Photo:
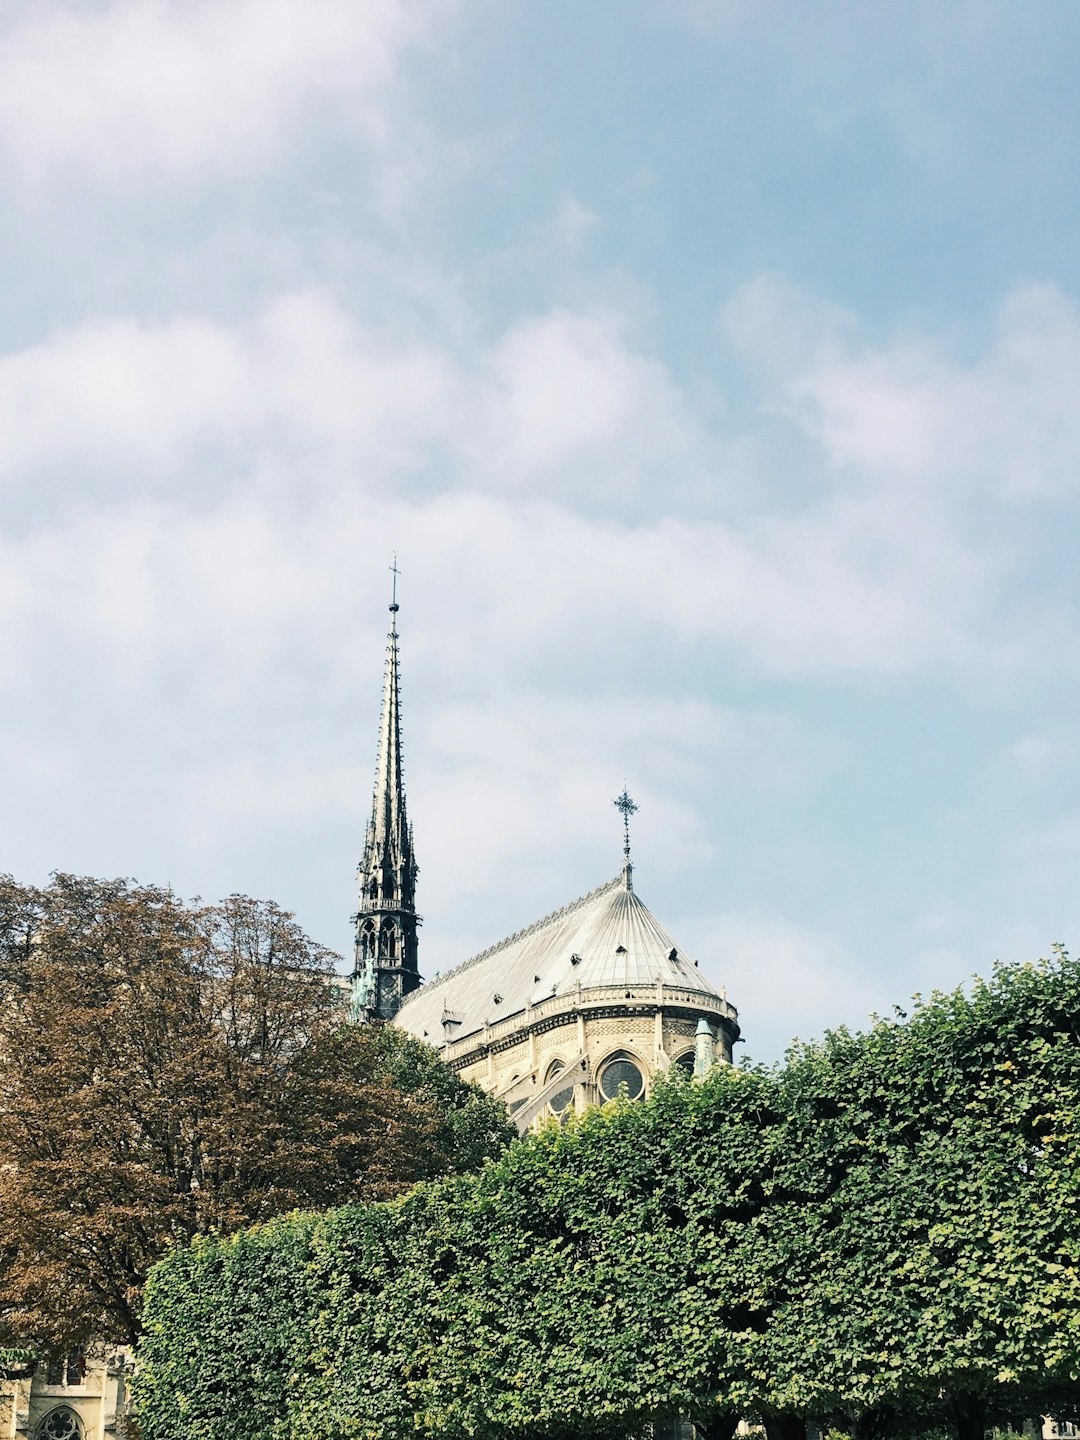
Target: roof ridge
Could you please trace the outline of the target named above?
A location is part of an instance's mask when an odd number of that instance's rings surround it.
[[[432,990],[520,940],[536,933],[550,924],[573,912],[606,892],[621,886],[623,882],[623,871],[584,895],[562,906],[465,960],[413,991],[400,1008],[404,1009],[413,996],[431,993]]]

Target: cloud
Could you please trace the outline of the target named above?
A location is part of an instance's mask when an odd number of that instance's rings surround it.
[[[763,911],[733,910],[697,916],[673,929],[715,985],[726,985],[731,1001],[739,1008],[747,1055],[758,1061],[778,1060],[794,1038],[809,1041],[842,1026],[865,1031],[875,1014],[891,1017],[895,1007],[907,1008],[912,997],[966,985],[977,968],[986,974],[994,955],[1010,961],[1030,960],[1039,950],[1029,927],[1015,927],[990,935],[983,950],[969,938],[967,945],[914,948],[910,954],[894,956],[887,973],[877,969],[878,954],[856,955],[842,939],[826,930]]]
[[[671,928],[714,985],[725,985],[730,999],[739,1008],[745,1043],[744,1052],[757,1061],[777,1060],[794,1037],[808,1040],[845,1023],[863,1029],[872,1011],[889,1009],[903,995],[890,993],[890,979],[873,977],[836,936],[776,916],[750,911],[728,911],[702,915]]]
[[[430,863],[425,884],[425,908],[440,919],[425,947],[425,971],[446,967],[617,873],[622,860],[620,822],[611,804],[626,777],[649,822],[634,839],[634,858],[648,890],[657,893],[684,869],[708,864],[710,850],[693,796],[721,757],[749,757],[759,750],[767,726],[748,718],[739,723],[720,707],[688,696],[663,698],[627,691],[598,704],[593,696],[571,697],[540,688],[424,707],[407,706],[409,783],[417,834],[425,838],[420,863]]]
[[[247,319],[230,325],[187,314],[154,322],[110,317],[58,332],[43,344],[0,357],[0,456],[6,476],[8,529],[55,528],[59,507],[174,505],[195,524],[232,535],[233,498],[243,495],[253,518],[251,532],[293,538],[314,524],[331,554],[310,557],[312,567],[350,563],[340,539],[405,505],[398,524],[420,566],[483,615],[495,650],[513,664],[559,653],[582,615],[623,652],[637,635],[674,637],[678,644],[738,646],[765,668],[790,674],[838,668],[891,672],[973,652],[997,575],[934,496],[896,498],[818,484],[799,506],[736,507],[727,447],[662,363],[638,342],[626,318],[607,310],[559,308],[519,319],[481,348],[450,345],[440,331],[394,334],[349,312],[327,292],[307,290],[276,297]],[[703,495],[731,518],[701,518]],[[536,637],[524,649],[513,635]]]
[[[558,310],[519,321],[477,356],[454,351],[441,336],[402,337],[356,318],[324,291],[308,290],[277,296],[246,321],[231,325],[187,314],[156,322],[105,318],[57,333],[41,345],[0,357],[0,459],[10,477],[41,485],[34,471],[78,456],[81,466],[103,467],[122,491],[124,471],[138,470],[142,483],[187,477],[214,452],[250,458],[268,450],[308,471],[304,458],[313,454],[351,469],[369,487],[407,472],[421,477],[435,450],[474,486],[556,489],[585,494],[633,494],[648,473],[678,467],[700,439],[692,419],[663,366],[636,348],[619,318],[606,312]]]
[[[39,499],[47,498],[51,480],[72,496],[71,465],[76,462],[82,486],[115,494],[181,487],[186,492],[220,484],[223,469],[250,475],[262,454],[272,451],[281,465],[291,458],[307,482],[310,468],[302,462],[314,449],[323,461],[346,452],[357,473],[382,477],[421,463],[430,438],[448,425],[453,380],[444,357],[425,344],[393,339],[355,324],[334,300],[315,290],[278,296],[247,322],[231,326],[199,316],[181,315],[159,322],[111,318],[88,321],[29,349],[0,356],[0,458],[12,490],[20,486]]]
[[[591,470],[589,495],[607,498],[634,491],[645,473],[663,470],[672,478],[694,459],[695,426],[663,364],[634,348],[621,318],[611,312],[590,309],[582,311],[557,310],[518,322],[500,340],[486,359],[475,439],[464,442],[469,467],[508,481],[527,484]]]
[[[555,218],[549,228],[549,238],[567,250],[576,250],[597,224],[598,220],[596,213],[583,205],[571,194],[564,194],[561,198]]]
[[[112,186],[189,184],[206,179],[228,179],[263,171],[301,142],[308,127],[317,121],[358,134],[376,149],[396,146],[391,102],[401,54],[429,34],[448,12],[444,4],[405,5],[398,0],[322,0],[314,7],[297,0],[115,0],[92,6],[47,0],[16,13],[0,35],[0,154],[9,170],[34,187],[55,179]]]
[[[0,452],[8,493],[0,552],[0,664],[9,678],[7,770],[0,783],[19,824],[28,864],[158,874],[186,891],[243,888],[305,899],[320,939],[343,943],[355,853],[369,799],[375,696],[385,613],[385,558],[402,551],[409,781],[425,870],[426,968],[449,964],[593,883],[597,854],[619,855],[610,802],[625,773],[651,817],[640,846],[642,891],[655,898],[711,864],[706,797],[718,794],[717,763],[775,789],[777,757],[798,789],[799,744],[774,717],[735,718],[718,700],[735,654],[750,675],[821,676],[843,671],[892,676],[994,656],[1002,568],[966,531],[966,487],[885,484],[866,445],[841,463],[837,430],[807,422],[834,402],[825,378],[848,366],[855,391],[867,352],[844,317],[773,294],[743,295],[738,331],[768,362],[762,387],[800,420],[800,482],[787,488],[768,444],[754,456],[770,505],[736,502],[723,465],[730,439],[621,312],[585,304],[517,316],[482,342],[418,320],[406,331],[388,329],[321,289],[279,294],[233,323],[196,315],[95,318],[0,359]],[[776,1054],[788,1039],[883,1007],[962,963],[951,934],[919,936],[909,976],[883,994],[829,932],[747,907],[676,935],[744,1009],[754,1055]],[[1024,351],[1015,309],[1005,307],[999,339],[956,380]],[[1028,860],[1057,871],[1073,856],[1072,831]],[[1042,310],[1022,307],[1041,354],[1053,329]],[[1029,745],[1017,762],[1042,762]]]
[[[724,313],[724,327],[744,352],[766,368],[778,392],[770,404],[816,443],[828,463],[859,484],[990,495],[1005,502],[1077,493],[1080,420],[1074,401],[1080,382],[1080,320],[1073,300],[1052,286],[1029,284],[1014,289],[1000,304],[991,342],[984,352],[965,362],[955,357],[948,336],[901,336],[888,345],[874,347],[860,340],[855,319],[774,277],[759,277],[730,302]]]

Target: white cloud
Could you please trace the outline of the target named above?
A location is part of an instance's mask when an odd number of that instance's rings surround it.
[[[643,472],[664,470],[675,485],[681,485],[688,460],[693,464],[695,426],[663,365],[633,347],[621,318],[611,312],[559,310],[520,321],[499,340],[484,365],[484,385],[475,437],[462,437],[469,466],[509,483],[556,482],[563,476],[572,484],[584,469],[589,475],[588,495],[611,498],[636,491]]]
[[[588,475],[588,493],[633,492],[644,474],[662,465],[674,470],[699,439],[693,422],[663,366],[636,349],[615,315],[560,311],[520,321],[475,358],[455,353],[435,338],[409,340],[357,320],[324,292],[310,290],[276,297],[249,321],[231,326],[188,314],[157,322],[103,318],[55,335],[42,345],[0,357],[0,457],[12,479],[68,457],[107,463],[120,490],[124,471],[149,464],[161,476],[191,473],[194,451],[204,460],[210,447],[250,457],[266,450],[342,460],[367,486],[408,469],[420,470],[436,446],[475,486],[568,488],[582,499],[581,476]]]
[[[636,633],[739,646],[766,668],[789,672],[839,668],[893,671],[972,652],[996,574],[931,495],[918,502],[826,489],[798,511],[697,519],[701,485],[726,495],[723,452],[663,365],[635,342],[624,320],[605,311],[560,309],[519,321],[477,353],[463,354],[432,334],[400,339],[353,316],[323,292],[279,296],[246,322],[230,326],[187,315],[155,323],[105,319],[57,334],[45,344],[0,358],[0,452],[8,482],[8,517],[55,526],[59,496],[76,505],[159,497],[210,528],[243,493],[256,523],[291,537],[296,511],[333,533],[336,563],[349,563],[337,538],[371,522],[372,506],[417,502],[400,525],[422,567],[486,613],[484,623],[508,657],[556,654],[581,617],[622,646]],[[514,643],[513,635],[535,637],[533,650]]]
[[[396,340],[356,325],[336,303],[315,290],[278,297],[246,324],[231,326],[196,316],[179,316],[157,323],[120,319],[91,320],[28,350],[0,356],[0,457],[12,491],[20,485],[40,496],[50,474],[72,495],[68,468],[75,461],[84,484],[118,493],[172,486],[191,490],[193,475],[212,487],[220,483],[222,466],[241,467],[246,476],[264,453],[293,457],[306,483],[310,478],[302,457],[316,451],[323,460],[346,452],[357,476],[381,478],[422,460],[426,445],[449,424],[453,382],[445,357],[423,344]]]
[[[745,1052],[755,1060],[775,1060],[793,1038],[808,1040],[845,1023],[863,1029],[872,1011],[887,1009],[903,996],[890,993],[888,978],[874,978],[837,937],[776,916],[752,912],[729,911],[700,916],[671,928],[714,985],[724,985],[732,1002],[738,1007],[744,1032]]]
[[[571,194],[564,194],[560,201],[555,219],[550,228],[550,235],[558,245],[569,250],[576,249],[597,224],[598,218],[595,212],[586,207]]]
[[[400,55],[428,33],[447,9],[442,3],[404,4],[399,0],[321,0],[314,6],[291,0],[118,0],[96,6],[47,0],[15,15],[0,35],[0,152],[7,167],[36,186],[56,176],[67,181],[158,185],[256,173],[293,149],[311,121],[322,120],[359,133],[378,149],[398,145],[389,107]]]
[[[983,353],[966,362],[956,358],[947,336],[902,336],[884,347],[861,343],[854,319],[772,277],[761,277],[733,299],[723,315],[727,331],[746,353],[768,366],[779,393],[772,406],[793,421],[820,446],[827,462],[859,483],[952,493],[973,492],[1008,500],[1076,492],[1080,450],[1080,415],[1074,402],[1080,383],[1080,322],[1073,301],[1052,286],[1028,285],[1017,288],[1001,304],[992,341]]]

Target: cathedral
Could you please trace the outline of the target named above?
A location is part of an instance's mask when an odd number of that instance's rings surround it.
[[[654,1079],[674,1066],[699,1075],[716,1063],[730,1063],[739,1031],[736,1008],[705,977],[634,891],[628,821],[637,807],[625,789],[614,803],[623,815],[623,864],[617,876],[425,984],[419,976],[414,842],[406,811],[401,746],[400,656],[395,591],[387,646],[373,805],[358,873],[359,893],[352,989],[354,1016],[391,1022],[435,1047],[454,1071],[505,1101],[520,1131],[624,1094],[634,1099],[646,1095]]]

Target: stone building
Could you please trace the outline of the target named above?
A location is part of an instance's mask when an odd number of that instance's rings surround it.
[[[634,891],[628,822],[636,807],[625,790],[615,803],[624,819],[623,866],[614,879],[423,985],[418,967],[415,854],[406,812],[401,745],[400,660],[395,593],[388,638],[372,812],[360,867],[352,1001],[356,1017],[389,1020],[438,1048],[444,1061],[463,1076],[505,1100],[521,1131],[550,1115],[561,1115],[622,1094],[645,1096],[655,1078],[675,1065],[700,1074],[714,1063],[730,1063],[739,1030],[736,1009],[705,977]]]
[[[625,1094],[634,1099],[646,1095],[655,1077],[675,1066],[699,1074],[716,1062],[729,1063],[739,1030],[735,1008],[708,982],[634,891],[629,857],[615,878],[409,994],[393,1022],[438,1048],[447,1065],[507,1102],[520,1131],[546,1116],[559,1115]]]
[[[86,1353],[76,1352],[52,1359],[36,1367],[12,1368],[0,1382],[0,1440],[101,1440],[112,1440],[123,1435],[130,1361],[125,1350],[110,1346],[96,1346]]]

